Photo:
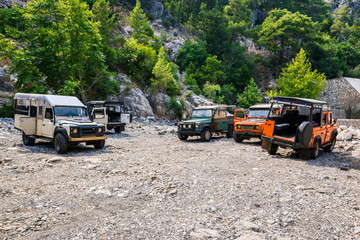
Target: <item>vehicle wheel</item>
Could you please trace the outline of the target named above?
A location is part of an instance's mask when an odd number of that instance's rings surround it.
[[[94,144],[93,144],[96,149],[102,149],[105,145],[105,140],[97,140],[99,141],[95,141]]]
[[[121,128],[119,127],[115,127],[115,132],[117,133],[121,133]]]
[[[207,128],[203,130],[201,134],[201,141],[206,142],[204,141],[209,142],[211,140],[212,134],[210,129],[208,128]]]
[[[227,138],[233,138],[234,134],[234,127],[235,126],[231,125],[228,127],[228,131],[226,135],[227,135]]]
[[[316,141],[314,144],[314,146],[311,150],[311,157],[312,159],[316,159],[318,157],[320,149],[320,141]]]
[[[55,136],[54,141],[54,145],[56,152],[61,153],[59,154],[66,153],[66,152],[68,148],[68,142],[65,136],[61,133],[57,133]]]
[[[323,151],[330,152],[334,149],[336,142],[336,137],[335,137],[331,140],[331,144],[323,149],[325,150]]]
[[[23,131],[22,136],[23,144],[26,146],[31,146],[35,145],[35,138],[31,137],[28,135],[26,135]]]
[[[268,151],[269,154],[271,155],[275,155],[278,149],[278,145],[274,144],[271,144],[271,146],[269,150]]]
[[[188,135],[184,134],[178,133],[178,138],[181,140],[187,140],[188,139]]]
[[[234,138],[235,141],[239,143],[243,142],[244,138],[240,137],[238,134],[234,134],[233,138]]]

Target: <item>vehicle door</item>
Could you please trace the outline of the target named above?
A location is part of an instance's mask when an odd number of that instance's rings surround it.
[[[46,137],[52,138],[54,137],[53,132],[54,134],[54,122],[53,109],[50,107],[45,107],[44,113],[44,117],[42,120],[42,121],[41,127],[42,135]]]
[[[36,100],[24,99],[18,99],[16,100],[15,113],[15,127],[16,127],[22,130],[28,135],[32,135],[36,134]]]
[[[330,112],[328,112],[327,117],[326,133],[325,138],[325,143],[327,143],[331,141],[332,133],[334,129],[333,125],[331,124],[333,124],[332,113]]]
[[[322,112],[321,123],[320,133],[321,135],[321,144],[322,144],[326,143],[327,129],[327,112]]]
[[[107,114],[106,113],[106,108],[104,107],[100,108],[94,108],[92,111],[92,115],[91,113],[94,122],[96,122],[100,124],[105,124],[103,125],[107,126],[108,118]]]
[[[215,109],[214,112],[212,124],[212,130],[215,131],[226,131],[228,128],[228,123],[226,111],[224,110]]]
[[[236,109],[234,115],[234,124],[238,122],[245,121],[246,119],[246,115],[245,110]]]

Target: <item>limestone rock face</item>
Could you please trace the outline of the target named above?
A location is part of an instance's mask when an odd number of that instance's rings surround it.
[[[128,91],[120,96],[120,101],[124,102],[124,110],[127,111],[131,112],[138,117],[144,117],[142,118],[150,117],[154,117],[154,113],[150,104],[144,93],[138,88],[133,88]]]
[[[148,98],[151,106],[155,115],[155,118],[160,119],[174,119],[175,117],[173,113],[174,112],[169,111],[168,108],[168,102],[170,101],[170,97],[167,95],[163,93],[157,92],[159,93],[150,93]]]
[[[211,101],[205,98],[204,96],[200,95],[201,96],[194,94],[193,95],[189,102],[194,106],[192,107],[205,106],[210,106],[215,104]]]

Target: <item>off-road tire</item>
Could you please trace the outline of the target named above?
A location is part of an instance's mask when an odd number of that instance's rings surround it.
[[[97,140],[99,141],[95,141],[93,145],[94,147],[94,148],[98,149],[102,149],[105,145],[105,140]]]
[[[331,144],[328,146],[324,148],[325,153],[326,152],[330,152],[334,149],[336,142],[336,137],[333,137],[332,141],[331,139]]]
[[[212,134],[210,129],[208,128],[206,128],[202,131],[201,136],[201,141],[205,142],[209,142],[211,140]]]
[[[115,127],[115,133],[121,133],[121,127]]]
[[[55,151],[61,154],[66,153],[68,148],[68,142],[65,136],[61,133],[57,133],[54,138],[54,145]]]
[[[228,132],[226,134],[227,138],[233,138],[234,134],[234,126],[232,125],[231,124],[228,128]]]
[[[315,142],[314,143],[313,148],[311,150],[311,159],[316,159],[318,157],[320,150],[320,141],[318,140]]]
[[[35,138],[31,137],[32,136],[26,135],[23,131],[22,136],[23,144],[26,146],[34,146],[35,144]]]
[[[234,138],[235,141],[239,143],[243,142],[244,138],[240,137],[238,134],[234,134],[233,138]]]
[[[178,138],[183,141],[188,139],[189,136],[185,134],[178,133]]]
[[[271,155],[275,155],[278,149],[278,145],[274,144],[271,144],[271,146],[269,150],[268,148],[268,153]]]

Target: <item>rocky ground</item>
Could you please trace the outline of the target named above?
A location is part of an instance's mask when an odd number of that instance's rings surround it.
[[[51,144],[39,140],[35,147],[25,147],[22,143],[20,133],[12,127],[11,119],[0,119],[0,239],[210,239],[340,239],[360,239],[360,162],[354,153],[360,147],[357,139],[340,141],[333,153],[322,152],[317,160],[304,161],[297,158],[291,150],[280,149],[278,154],[272,157],[262,150],[258,140],[249,141],[239,144],[230,139],[217,137],[207,144],[196,138],[191,138],[187,141],[179,141],[175,133],[176,127],[167,122],[138,121],[133,123],[121,134],[109,133],[105,148],[97,151],[91,146],[80,145],[64,155],[57,155]]]

